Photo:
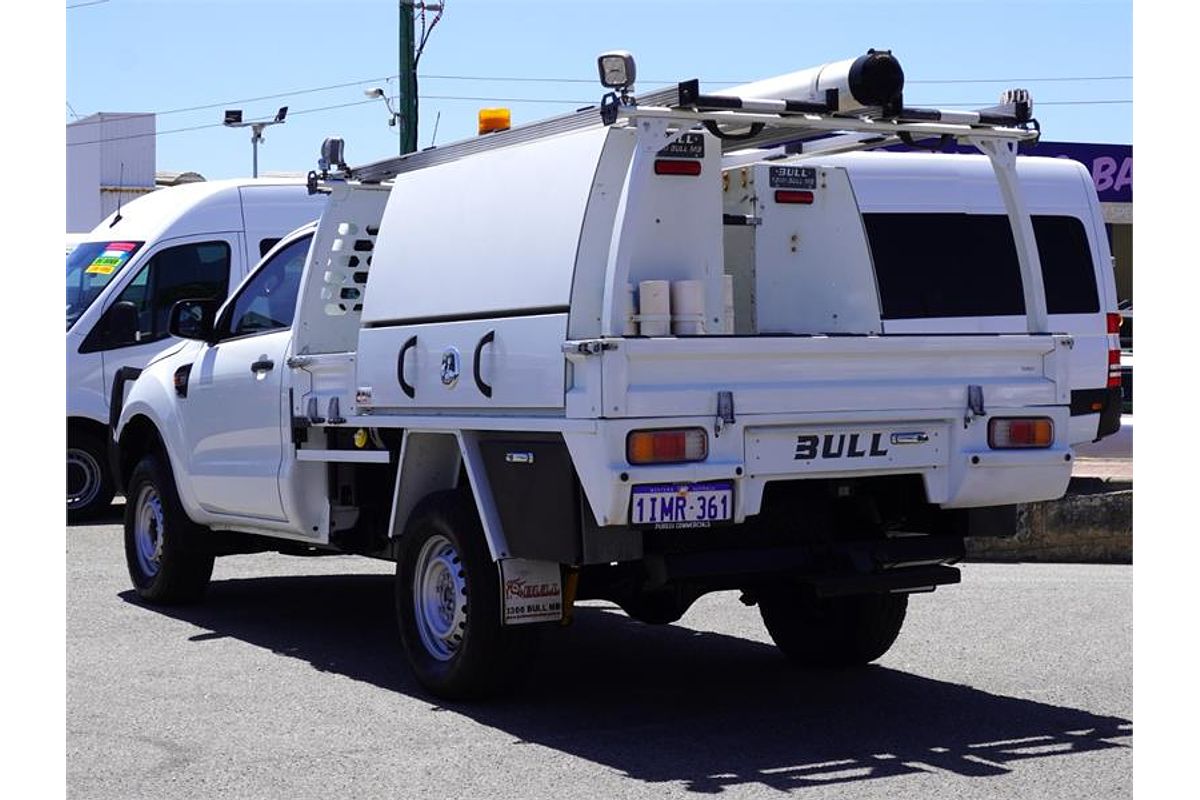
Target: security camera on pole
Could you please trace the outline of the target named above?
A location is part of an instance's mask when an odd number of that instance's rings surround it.
[[[253,177],[258,178],[258,144],[264,140],[262,133],[265,128],[271,125],[284,123],[288,110],[288,106],[282,106],[272,120],[242,122],[242,109],[227,109],[224,113],[224,126],[233,128],[250,127],[252,131],[251,139],[253,151]]]

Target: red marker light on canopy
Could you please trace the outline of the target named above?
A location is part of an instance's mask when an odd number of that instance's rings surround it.
[[[812,204],[814,200],[814,195],[811,191],[795,190],[776,190],[775,195],[775,202],[785,204]]]
[[[701,174],[702,168],[701,162],[696,160],[657,159],[654,163],[655,175],[675,175],[696,176]]]

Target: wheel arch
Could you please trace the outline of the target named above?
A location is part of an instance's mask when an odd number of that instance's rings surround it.
[[[470,431],[436,432],[406,431],[402,445],[394,495],[389,536],[395,540],[403,536],[414,511],[422,500],[434,493],[466,486],[470,489],[492,559],[497,560],[511,556],[480,454],[478,433]]]
[[[506,433],[470,431],[421,432],[405,431],[396,478],[389,535],[394,542],[402,537],[419,503],[435,492],[468,487],[493,560],[515,558],[577,564],[582,556],[581,501],[576,474],[566,446],[559,434],[522,432]],[[537,504],[538,520],[530,521],[529,497],[545,498]]]
[[[169,466],[164,439],[154,422],[144,414],[137,414],[129,419],[122,428],[113,467],[116,471],[115,477],[119,486],[124,487],[138,462],[147,455],[152,453],[160,456],[164,465]]]

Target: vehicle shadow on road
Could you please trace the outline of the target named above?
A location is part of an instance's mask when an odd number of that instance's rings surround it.
[[[792,669],[774,647],[758,642],[676,626],[647,626],[600,607],[579,609],[575,624],[548,637],[524,687],[512,696],[488,703],[447,706],[424,694],[404,665],[392,614],[392,578],[382,574],[215,580],[203,605],[179,608],[145,607],[210,631],[189,637],[199,646],[211,639],[231,637],[354,679],[430,702],[431,709],[458,713],[512,736],[517,744],[533,743],[608,766],[647,783],[683,781],[690,791],[713,794],[739,784],[759,784],[785,791],[941,770],[970,778],[1008,774],[1020,761],[1125,747],[1133,729],[1129,720],[981,691],[880,666],[844,673],[804,672]],[[134,592],[124,592],[121,599],[140,605]]]
[[[117,503],[96,512],[89,518],[78,521],[67,521],[67,528],[112,525],[119,525],[123,523],[125,510],[125,503]]]

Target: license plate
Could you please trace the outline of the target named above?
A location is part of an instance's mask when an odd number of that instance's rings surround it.
[[[642,485],[633,487],[630,516],[632,525],[649,525],[659,528],[709,527],[712,523],[725,522],[733,519],[733,489],[731,480],[701,483],[687,483]]]

